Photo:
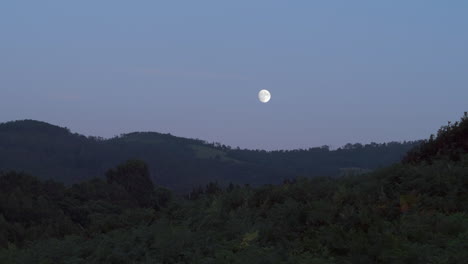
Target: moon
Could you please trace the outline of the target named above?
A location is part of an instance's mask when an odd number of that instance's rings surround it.
[[[271,98],[271,96],[270,92],[267,90],[264,89],[262,90],[258,93],[258,97],[260,101],[260,102],[264,103],[268,103],[269,102]]]

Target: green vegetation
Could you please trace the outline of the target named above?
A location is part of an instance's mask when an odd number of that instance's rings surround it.
[[[0,263],[463,263],[468,257],[468,168],[460,163],[435,162],[431,165],[397,165],[368,174],[337,179],[324,178],[302,179],[281,185],[255,188],[232,186],[226,190],[207,188],[195,199],[171,199],[167,192],[154,193],[155,201],[165,200],[157,209],[140,207],[136,199],[119,185],[112,185],[96,180],[67,188],[56,184],[57,191],[51,193],[51,183],[39,183],[31,177],[11,174],[2,175],[2,187],[8,177],[21,179],[20,187],[2,190],[0,226],[0,240],[4,249],[0,251]]]
[[[459,161],[468,151],[468,114],[466,111],[464,116],[460,121],[453,124],[450,121],[447,126],[440,127],[436,137],[432,134],[428,140],[424,140],[422,144],[412,150],[404,157],[403,162],[406,163],[415,164],[423,162],[431,163],[437,159],[443,159],[455,161]]]
[[[223,161],[234,162],[234,163],[239,162],[238,160],[228,157],[228,153],[225,151],[215,148],[209,146],[199,145],[190,145],[190,146],[195,152],[195,154],[196,158],[203,159],[214,159]]]
[[[95,179],[67,187],[52,181],[40,181],[26,174],[12,172],[0,174],[0,263],[196,263],[289,263],[293,264],[336,263],[465,263],[468,258],[468,155],[459,148],[457,142],[467,142],[468,133],[456,134],[468,124],[468,119],[463,119],[445,132],[426,142],[408,154],[404,163],[368,172],[361,171],[336,178],[329,177],[299,178],[288,180],[280,185],[266,185],[256,188],[231,184],[225,188],[213,182],[202,188],[196,188],[184,197],[173,195],[167,189],[151,186],[147,165],[139,160],[128,161],[105,173],[107,181]]]
[[[214,181],[225,187],[231,182],[239,184],[247,183],[253,186],[260,186],[264,184],[280,184],[283,180],[303,176],[307,177],[320,176],[339,176],[343,169],[354,168],[369,170],[387,166],[399,161],[407,151],[420,143],[414,142],[375,144],[349,144],[332,152],[326,146],[304,150],[278,151],[268,151],[235,149],[216,143],[210,144],[200,140],[176,137],[171,135],[149,132],[131,133],[108,139],[84,136],[72,133],[67,129],[36,121],[25,120],[0,124],[0,170],[8,171],[12,170],[23,171],[44,180],[51,179],[68,184],[77,183],[97,177],[102,177],[106,171],[129,159],[141,159],[148,164],[152,181],[180,193],[187,193],[195,187]]]

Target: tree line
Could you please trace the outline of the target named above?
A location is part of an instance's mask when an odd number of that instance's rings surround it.
[[[401,163],[358,175],[347,175],[340,177],[301,177],[285,180],[280,184],[257,186],[233,183],[226,186],[213,182],[195,188],[181,197],[166,189],[152,185],[149,166],[141,160],[129,160],[106,172],[104,180],[98,178],[68,186],[52,181],[42,181],[25,173],[7,172],[0,174],[0,263],[221,263],[308,263],[464,263],[468,257],[468,152],[462,150],[468,134],[464,129],[468,120],[463,119],[407,154]]]

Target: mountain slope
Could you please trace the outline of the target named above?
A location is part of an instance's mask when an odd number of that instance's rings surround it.
[[[442,144],[424,143],[422,147],[415,149],[413,157],[431,157],[430,162],[407,162],[376,170],[370,173],[333,178],[325,177],[301,178],[279,185],[267,185],[256,188],[232,185],[224,189],[212,182],[195,195],[181,197],[161,188],[152,189],[146,164],[140,161],[128,161],[107,173],[106,181],[95,179],[68,186],[50,181],[41,181],[32,176],[14,172],[0,173],[0,263],[257,263],[299,264],[304,263],[389,263],[466,263],[468,256],[468,151],[456,146],[468,139],[468,133],[458,133],[458,123],[451,131],[433,140],[438,142],[445,138]],[[220,149],[202,151],[217,154]],[[459,158],[451,160],[455,153],[459,154]]]
[[[373,169],[391,164],[400,160],[407,151],[419,143],[415,142],[359,145],[361,144],[348,145],[332,152],[326,147],[287,151],[268,151],[235,149],[219,144],[210,144],[198,139],[190,139],[152,132],[135,132],[108,139],[89,137],[70,132],[68,129],[33,120],[25,120],[4,123],[0,124],[0,170],[22,170],[44,179],[52,179],[69,184],[95,177],[102,177],[107,170],[128,159],[141,159],[149,165],[152,179],[158,184],[180,191],[186,192],[199,185],[203,185],[211,181],[217,181],[221,184],[234,183],[255,185],[269,183],[279,183],[285,179],[300,176],[338,176],[345,168]]]

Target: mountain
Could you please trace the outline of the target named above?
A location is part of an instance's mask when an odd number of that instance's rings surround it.
[[[96,137],[88,137],[72,132],[68,129],[35,120],[20,120],[0,124],[0,171],[18,170],[30,173],[42,179],[51,179],[68,184],[80,182],[95,177],[103,177],[107,170],[129,159],[139,159],[145,161],[150,169],[151,179],[156,183],[177,191],[186,192],[197,186],[216,181],[222,185],[230,183],[258,185],[270,183],[279,183],[286,179],[301,176],[311,177],[318,176],[337,176],[348,173],[357,173],[383,167],[399,161],[407,151],[420,143],[418,142],[395,142],[380,144],[373,143],[365,145],[357,144],[349,144],[337,150],[329,150],[327,146],[303,150],[275,151],[236,149],[216,143],[208,143],[202,140],[184,138],[171,135],[152,132],[135,132],[108,139]]]
[[[405,263],[466,263],[468,258],[468,150],[463,147],[468,139],[468,117],[459,122],[441,129],[437,136],[425,141],[406,156],[405,161],[361,175],[347,175],[335,178],[328,177],[300,178],[277,185],[265,185],[260,187],[229,185],[226,189],[212,182],[193,195],[182,196],[173,195],[169,190],[151,185],[148,167],[143,161],[130,160],[106,172],[106,180],[94,179],[69,186],[51,181],[42,181],[33,176],[15,172],[0,173],[0,263],[182,263],[273,263],[284,264],[335,263],[382,264]],[[228,150],[226,156],[218,159],[232,159]],[[228,161],[233,163],[245,161]]]

